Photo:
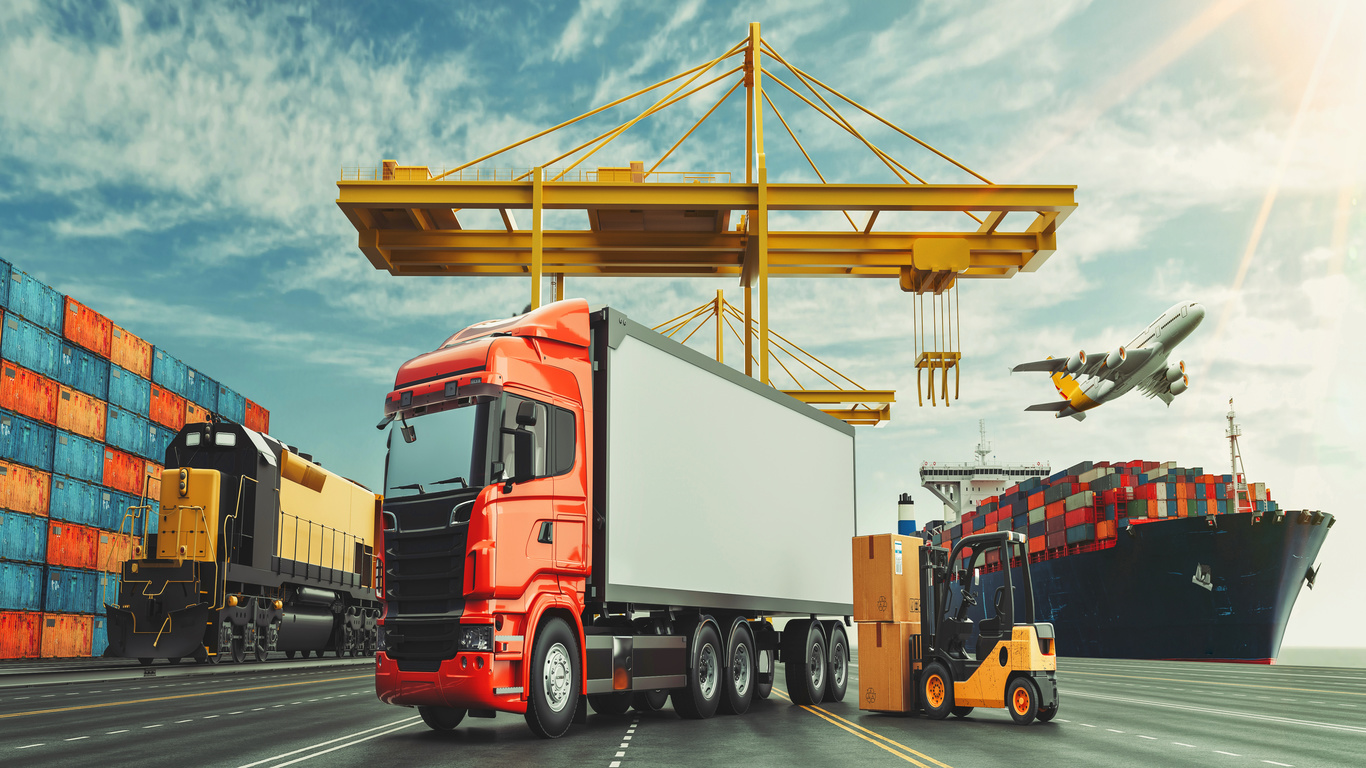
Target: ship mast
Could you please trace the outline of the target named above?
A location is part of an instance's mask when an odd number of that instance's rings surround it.
[[[975,452],[979,465],[986,465],[986,458],[989,454],[991,449],[990,443],[986,440],[985,419],[979,419],[980,440],[974,452]]]
[[[1242,432],[1240,426],[1235,423],[1235,412],[1233,408],[1233,398],[1229,399],[1230,410],[1227,414],[1228,426],[1226,430],[1226,436],[1230,443],[1230,450],[1231,472],[1234,481],[1233,488],[1235,492],[1235,502],[1240,508],[1246,504],[1250,506],[1245,479],[1245,469],[1241,455],[1238,439]]]

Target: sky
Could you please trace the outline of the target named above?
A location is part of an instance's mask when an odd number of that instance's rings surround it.
[[[524,278],[397,278],[375,270],[356,247],[356,232],[334,204],[341,169],[398,162],[449,168],[714,57],[742,39],[751,20],[783,56],[997,183],[1077,185],[1078,208],[1059,230],[1058,249],[1039,270],[1004,281],[961,281],[962,393],[947,409],[915,406],[911,299],[892,280],[774,280],[770,325],[869,388],[898,390],[891,424],[858,432],[859,533],[892,530],[900,492],[932,505],[916,474],[924,461],[969,461],[984,418],[996,459],[1064,467],[1081,460],[1157,460],[1227,472],[1226,411],[1234,398],[1249,479],[1266,483],[1282,507],[1335,513],[1315,591],[1301,592],[1285,645],[1366,645],[1358,604],[1366,586],[1366,565],[1350,548],[1366,529],[1356,504],[1362,470],[1363,299],[1363,120],[1366,116],[1366,6],[1331,0],[1155,0],[1138,16],[1128,4],[1093,2],[794,2],[300,3],[70,3],[9,0],[0,14],[0,256],[271,409],[273,433],[345,475],[377,488],[383,475],[383,434],[373,429],[397,367],[472,322],[518,313],[531,294]],[[1186,362],[1192,388],[1169,406],[1131,394],[1078,422],[1022,409],[1057,397],[1045,377],[1006,373],[1018,361],[1115,349],[1176,301],[1201,301],[1209,316],[1173,356]],[[649,326],[727,291],[733,302],[742,295],[733,280],[570,279],[566,294],[617,307]],[[895,183],[896,179],[859,143],[780,90],[772,97],[830,182]],[[653,163],[723,92],[719,85],[633,128],[587,164]],[[735,95],[661,169],[744,172],[743,104]],[[645,108],[639,100],[583,127],[576,126],[486,163],[501,168],[535,166]],[[882,127],[854,119],[868,137],[932,182],[967,183],[970,177]],[[766,157],[773,181],[817,180],[770,112],[766,122]],[[585,228],[586,222],[547,218],[547,227]],[[782,213],[773,227],[814,226]],[[913,224],[887,216],[878,228]],[[472,215],[465,227],[496,227]],[[843,217],[814,222],[836,230]]]

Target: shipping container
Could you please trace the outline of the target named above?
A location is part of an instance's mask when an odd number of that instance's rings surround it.
[[[73,433],[59,430],[57,433],[52,463],[52,471],[56,474],[64,475],[98,484],[103,482],[103,445],[97,442]]]
[[[136,456],[146,456],[150,421],[128,411],[115,407],[110,407],[107,412],[106,443]]]
[[[0,612],[0,659],[13,659],[38,658],[41,647],[41,636],[42,614],[34,612]],[[4,283],[9,283],[5,278]]]
[[[103,484],[111,488],[141,497],[142,492],[145,461],[140,457],[121,450],[106,447],[104,452],[103,475]]]
[[[190,401],[211,412],[216,412],[219,388],[219,382],[192,368],[187,368],[187,389],[185,398]]]
[[[57,335],[62,333],[64,300],[61,293],[20,270],[11,268],[8,307],[11,312]]]
[[[68,295],[65,299],[66,314],[63,326],[63,336],[106,359],[111,355],[112,323],[107,317],[82,304]]]
[[[9,289],[11,278],[12,265],[7,261],[0,259],[0,307],[8,307],[9,293]]]
[[[147,451],[144,455],[144,458],[160,463],[164,463],[167,450],[179,431],[174,430],[149,422],[149,432],[147,442]]]
[[[139,499],[128,494],[106,488],[98,489],[98,499],[101,518],[104,522],[103,527],[110,531],[141,535],[141,517],[145,517],[148,513],[145,509],[135,515],[133,508],[139,506]]]
[[[89,656],[92,641],[93,617],[58,613],[44,613],[42,623],[41,658],[72,658]]]
[[[1071,511],[1085,507],[1091,507],[1095,503],[1093,491],[1085,490],[1065,498],[1065,511]]]
[[[100,487],[83,481],[58,475],[52,478],[52,491],[50,517],[55,520],[103,528],[104,519],[99,503]]]
[[[109,380],[111,368],[109,361],[70,343],[62,343],[58,365],[56,380],[60,383],[86,393],[100,400],[107,400],[109,393]]]
[[[1066,546],[1066,530],[1062,530],[1055,532],[1051,532],[1045,535],[1047,549],[1057,549]]]
[[[47,472],[51,472],[56,429],[19,415],[0,410],[0,459],[7,460]]]
[[[218,392],[217,407],[216,413],[224,419],[240,424],[245,424],[246,402],[244,397],[225,385],[220,383]]]
[[[246,417],[243,425],[250,429],[265,434],[269,434],[269,412],[249,399],[246,399]]]
[[[108,646],[107,619],[103,616],[97,616],[92,619],[92,643],[90,655],[93,657],[99,657],[103,656]]]
[[[0,561],[0,611],[43,611],[44,583],[44,569],[42,565]]]
[[[145,498],[155,504],[160,500],[163,470],[163,466],[159,463],[148,460],[145,465],[146,478],[145,485]]]
[[[99,571],[49,565],[47,569],[46,592],[43,597],[43,611],[53,613],[67,613],[94,614],[99,594]]]
[[[121,573],[123,563],[131,558],[133,537],[125,533],[116,533],[112,531],[100,531],[99,536],[97,559],[98,569],[107,573]],[[112,595],[106,595],[106,602],[113,602],[117,594]]]
[[[129,370],[113,365],[110,374],[108,403],[112,405],[144,418],[149,414],[151,381]]]
[[[114,324],[111,331],[111,349],[110,358],[112,363],[144,379],[150,380],[152,371],[152,346],[137,336]]]
[[[105,604],[118,604],[119,592],[122,581],[121,574],[103,571],[99,574],[95,607],[95,614],[103,617],[107,613]]]
[[[1094,541],[1095,537],[1095,525],[1091,522],[1086,524],[1071,528],[1066,529],[1066,540],[1068,544],[1079,544]]]
[[[0,332],[0,357],[49,377],[56,377],[59,371],[62,339],[38,326],[10,313],[6,313],[2,332]]]
[[[47,518],[9,511],[0,511],[0,560],[40,564],[45,563],[47,540]]]
[[[153,383],[150,392],[150,406],[148,418],[154,422],[178,431],[184,426],[186,415],[186,399],[167,390]]]
[[[189,401],[186,401],[185,419],[184,424],[206,423],[210,421],[209,411]]]
[[[47,560],[48,565],[88,569],[93,569],[97,567],[98,543],[99,532],[96,528],[64,522],[59,520],[53,520],[48,523]]]
[[[57,404],[60,385],[54,380],[10,362],[4,362],[0,367],[0,407],[47,424],[55,425],[57,421]]]
[[[50,474],[22,465],[0,461],[0,508],[36,516],[48,516],[50,507]]]
[[[65,386],[61,386],[58,402],[57,425],[59,429],[68,431],[98,442],[104,442],[107,418],[106,403],[92,396]]]
[[[152,382],[178,395],[184,396],[187,384],[187,366],[181,361],[159,347],[153,347]]]

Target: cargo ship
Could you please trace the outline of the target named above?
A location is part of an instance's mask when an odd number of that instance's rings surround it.
[[[1032,475],[988,495],[982,495],[1003,477],[1002,466],[987,461],[985,432],[975,465],[924,464],[921,469],[921,483],[945,503],[944,518],[919,526],[907,519],[903,495],[902,533],[915,529],[932,543],[951,548],[962,535],[1009,529],[1027,535],[1038,620],[1054,623],[1060,655],[1081,657],[1219,661],[1269,664],[1275,662],[1289,616],[1302,587],[1313,587],[1318,554],[1336,518],[1320,511],[1282,509],[1262,483],[1247,483],[1236,440],[1241,433],[1230,401],[1226,435],[1230,442],[1230,473],[1212,474],[1199,467],[1183,468],[1170,461],[1083,462],[1046,476]],[[989,557],[981,573],[981,594],[991,595],[1000,583],[1000,564]],[[969,616],[979,623],[984,608]]]

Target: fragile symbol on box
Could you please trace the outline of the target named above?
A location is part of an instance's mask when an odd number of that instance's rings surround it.
[[[877,698],[876,693],[873,687],[869,686],[866,691],[865,698],[866,702],[870,704],[875,703]]]
[[[881,613],[886,613],[888,606],[888,602],[886,596],[879,596],[878,603],[878,611]]]

